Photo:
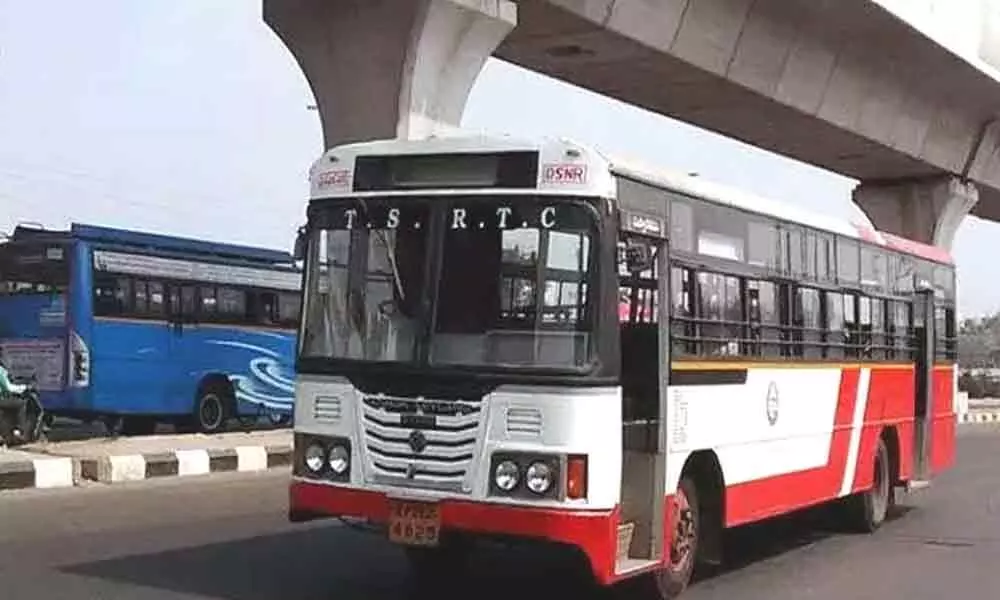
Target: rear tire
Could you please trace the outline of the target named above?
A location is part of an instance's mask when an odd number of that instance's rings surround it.
[[[232,402],[227,391],[222,390],[219,386],[211,385],[205,387],[199,394],[195,402],[193,420],[195,428],[198,432],[208,434],[220,433],[226,430],[232,411]]]
[[[850,530],[862,533],[871,533],[877,531],[885,521],[890,510],[895,503],[895,492],[890,465],[890,459],[888,449],[884,439],[880,438],[877,447],[874,463],[873,484],[871,489],[848,498],[845,504],[847,525]]]

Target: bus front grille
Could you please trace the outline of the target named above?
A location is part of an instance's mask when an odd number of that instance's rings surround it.
[[[374,482],[392,485],[469,492],[471,483],[468,477],[471,466],[477,457],[481,430],[485,422],[484,403],[480,400],[440,400],[379,395],[364,397],[362,403],[363,446],[367,470]]]

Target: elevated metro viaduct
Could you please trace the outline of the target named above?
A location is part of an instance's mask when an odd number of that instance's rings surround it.
[[[1000,56],[999,2],[951,0],[533,0],[264,0],[264,19],[293,53],[310,83],[320,112],[326,146],[381,137],[416,137],[459,124],[471,86],[490,55],[861,181],[852,197],[878,229],[948,247],[967,213],[1000,221],[1000,73],[990,64]]]

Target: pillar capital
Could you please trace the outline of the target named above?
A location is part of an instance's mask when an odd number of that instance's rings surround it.
[[[974,184],[953,176],[887,182],[863,182],[854,189],[852,195],[854,201],[868,217],[877,229],[925,243],[937,245],[950,250],[956,233],[963,220],[979,201],[979,190]]]
[[[417,138],[459,127],[469,93],[483,65],[517,23],[517,7],[511,0],[264,0],[264,19],[289,48],[304,73],[315,96],[323,128],[325,147],[378,138]]]

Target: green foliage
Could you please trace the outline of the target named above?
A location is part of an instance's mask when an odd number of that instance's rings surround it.
[[[960,325],[958,335],[958,355],[961,372],[958,382],[959,390],[969,392],[969,398],[1000,397],[1000,313],[976,319],[965,319]]]

